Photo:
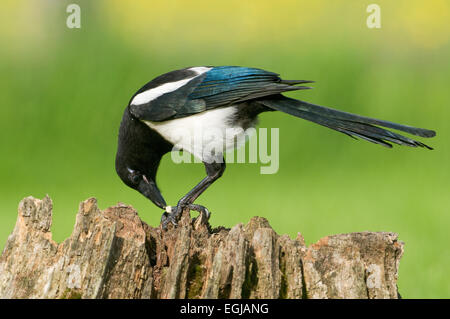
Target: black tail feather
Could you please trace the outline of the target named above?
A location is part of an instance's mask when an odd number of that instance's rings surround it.
[[[372,124],[394,129],[402,131],[415,135],[423,137],[431,137],[435,136],[435,132],[431,130],[413,127],[405,125],[395,123],[388,121],[371,118],[329,108],[294,99],[289,99],[296,102],[292,104],[300,109],[320,115],[338,119],[362,123],[368,124]]]
[[[305,80],[280,80],[280,82],[279,83],[291,85],[303,84],[308,83],[315,83],[315,81]]]
[[[272,109],[281,111],[310,121],[327,127],[343,133],[352,137],[358,137],[368,141],[374,143],[387,147],[392,147],[391,142],[400,145],[404,145],[414,147],[423,147],[433,149],[428,145],[404,136],[379,127],[371,124],[392,128],[412,134],[424,137],[431,137],[435,136],[435,131],[403,125],[387,121],[380,120],[357,115],[332,109],[289,98],[279,95],[276,96],[258,101],[260,103]]]

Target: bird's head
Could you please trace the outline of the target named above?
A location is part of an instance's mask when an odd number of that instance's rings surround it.
[[[145,174],[143,170],[135,169],[128,167],[116,167],[117,172],[122,181],[128,186],[138,191],[147,198],[151,200],[154,204],[161,208],[165,208],[166,204],[158,189],[154,180],[150,174]]]

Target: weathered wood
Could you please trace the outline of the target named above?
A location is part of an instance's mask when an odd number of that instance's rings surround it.
[[[178,227],[171,227],[166,231],[148,226],[138,216],[132,207],[121,204],[103,211],[99,210],[95,199],[91,198],[81,203],[72,235],[60,244],[53,241],[50,230],[52,219],[52,201],[48,196],[41,200],[29,197],[21,201],[16,225],[6,244],[0,260],[0,298],[397,298],[397,277],[399,262],[403,252],[403,245],[394,233],[368,232],[345,234],[326,237],[307,247],[301,235],[294,239],[276,234],[265,218],[253,217],[247,225],[239,224],[230,229],[221,227],[212,229],[202,216],[191,220],[188,211],[184,213]]]

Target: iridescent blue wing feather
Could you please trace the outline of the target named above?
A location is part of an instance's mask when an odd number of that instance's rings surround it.
[[[188,97],[192,100],[204,100],[206,109],[229,105],[264,96],[271,95],[287,91],[304,89],[308,87],[293,86],[293,84],[305,83],[309,81],[297,81],[294,83],[287,83],[279,78],[278,74],[260,69],[234,66],[223,66],[216,67],[206,73],[206,77],[204,79]]]

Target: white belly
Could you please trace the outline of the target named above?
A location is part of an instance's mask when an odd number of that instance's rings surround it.
[[[198,158],[204,161],[221,160],[225,151],[242,145],[246,140],[246,135],[244,129],[236,124],[233,124],[233,118],[237,111],[236,107],[231,106],[207,111],[186,117],[162,122],[157,122],[145,121],[143,122],[156,131],[165,139],[174,145],[177,149],[182,149],[189,152]]]

